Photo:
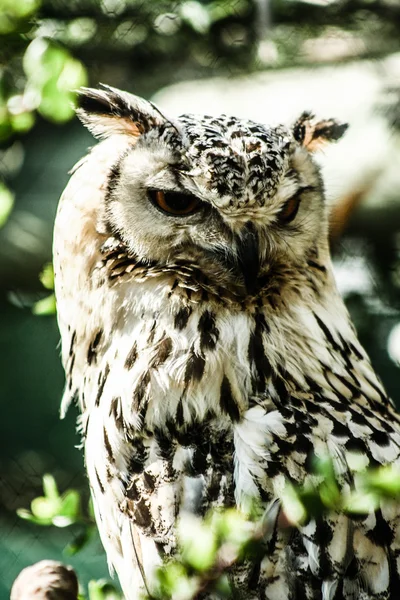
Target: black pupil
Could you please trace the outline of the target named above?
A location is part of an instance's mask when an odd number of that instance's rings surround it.
[[[167,204],[170,209],[176,212],[181,212],[185,210],[192,204],[194,199],[193,196],[188,195],[179,193],[169,192],[164,192],[165,203]]]

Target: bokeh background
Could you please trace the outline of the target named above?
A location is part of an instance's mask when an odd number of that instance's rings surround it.
[[[323,117],[334,116],[351,123],[345,139],[319,156],[326,177],[328,200],[331,206],[331,241],[338,282],[361,338],[392,397],[400,401],[400,215],[400,0],[192,0],[171,2],[163,0],[0,0],[0,399],[0,600],[8,598],[11,583],[23,567],[42,558],[62,559],[74,565],[84,585],[91,579],[108,575],[101,545],[95,538],[80,555],[63,557],[63,548],[80,533],[79,527],[41,528],[17,517],[16,508],[28,508],[32,499],[41,493],[42,474],[53,473],[61,491],[73,486],[87,499],[87,489],[75,426],[76,412],[72,408],[64,421],[59,421],[58,410],[63,387],[63,375],[59,359],[59,339],[47,271],[41,282],[38,275],[51,259],[52,227],[58,200],[71,168],[94,141],[73,117],[73,88],[103,82],[155,100],[168,115],[186,112],[230,113],[266,122],[291,122],[306,108]]]

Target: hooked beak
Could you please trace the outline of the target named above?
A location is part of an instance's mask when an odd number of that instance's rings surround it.
[[[260,268],[259,249],[259,239],[258,234],[252,223],[248,222],[239,233],[234,235],[229,249],[215,248],[208,252],[210,260],[216,261],[223,267],[224,271],[228,270],[236,279],[235,284],[242,290],[244,289],[247,295],[254,295],[258,287],[258,276]]]
[[[242,276],[247,293],[251,295],[256,291],[257,287],[258,274],[260,269],[259,252],[259,241],[258,234],[252,223],[248,222],[244,227],[240,234],[236,235],[234,243],[234,254],[232,267],[235,263],[235,270],[239,270]]]

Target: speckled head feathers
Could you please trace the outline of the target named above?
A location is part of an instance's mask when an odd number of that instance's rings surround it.
[[[310,152],[317,150],[323,143],[338,140],[348,127],[332,119],[317,121],[311,113],[305,111],[291,129],[282,125],[270,127],[249,120],[223,115],[217,116],[184,114],[175,119],[169,119],[152,103],[134,95],[104,85],[102,90],[82,88],[79,94],[78,116],[95,136],[104,138],[114,134],[121,134],[135,138],[148,135],[157,130],[158,139],[179,154],[182,170],[200,178],[204,187],[219,196],[219,204],[233,206],[248,203],[262,205],[275,193],[284,173],[288,169],[289,157],[297,146],[303,146]]]

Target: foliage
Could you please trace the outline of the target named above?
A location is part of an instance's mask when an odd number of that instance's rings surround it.
[[[14,197],[11,191],[0,181],[0,229],[4,225],[8,218],[13,206],[14,202]]]
[[[43,496],[37,497],[32,500],[30,510],[21,508],[17,510],[18,517],[40,526],[53,526],[61,528],[77,525],[79,532],[72,541],[65,547],[64,552],[67,556],[74,555],[84,548],[95,535],[97,531],[94,518],[93,507],[90,500],[85,512],[82,508],[82,501],[81,494],[75,489],[69,489],[60,495],[57,485],[53,476],[47,473],[43,477]],[[88,596],[80,595],[78,600],[116,600],[120,600],[121,596],[115,587],[109,582],[105,580],[92,581],[88,583]]]
[[[53,525],[60,528],[67,527],[73,525],[78,525],[80,529],[79,534],[75,537],[74,541],[65,548],[65,552],[70,555],[77,553],[87,544],[96,530],[95,525],[92,506],[90,502],[85,513],[82,509],[82,502],[81,497],[78,491],[74,489],[69,489],[60,495],[55,480],[50,474],[43,475],[43,487],[44,495],[33,499],[31,503],[31,510],[23,509],[18,509],[17,513],[19,517],[38,525],[46,526]]]
[[[300,527],[310,520],[331,512],[357,516],[366,515],[378,509],[382,502],[400,502],[400,471],[392,466],[366,469],[361,455],[349,454],[347,460],[352,469],[352,478],[357,481],[357,486],[350,487],[341,483],[330,457],[314,459],[312,472],[303,485],[295,485],[287,481],[280,498],[281,510],[275,502],[266,510],[250,500],[248,509],[245,513],[233,508],[214,510],[203,518],[193,515],[183,515],[180,519],[177,530],[179,550],[177,556],[158,569],[156,573],[154,586],[149,593],[148,600],[192,600],[207,592],[221,598],[229,598],[235,595],[227,573],[233,565],[262,558],[266,551],[266,541],[278,519],[278,526],[287,528]],[[44,496],[33,499],[30,510],[19,509],[18,516],[40,525],[53,525],[60,527],[78,524],[84,527],[78,543],[67,549],[69,553],[79,551],[87,543],[95,528],[92,510],[90,508],[86,517],[82,516],[80,496],[76,490],[68,490],[60,496],[54,479],[49,474],[43,477]],[[119,598],[118,592],[107,581],[89,583],[89,600],[113,600]]]
[[[35,303],[32,310],[35,315],[43,316],[54,315],[56,312],[56,301],[54,292]],[[51,263],[47,263],[43,268],[42,272],[40,273],[39,278],[44,288],[48,290],[54,290],[54,275],[53,266]]]

